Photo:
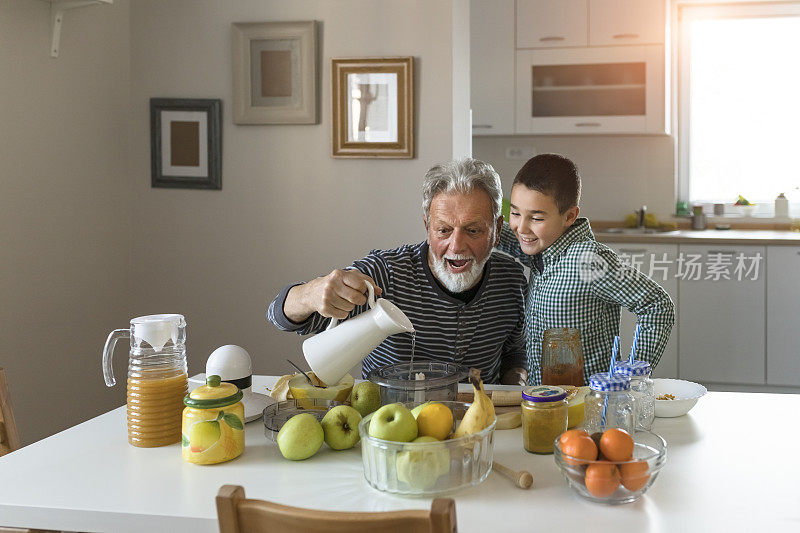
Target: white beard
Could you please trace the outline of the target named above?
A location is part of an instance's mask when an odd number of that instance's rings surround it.
[[[433,271],[437,279],[451,292],[456,293],[460,293],[472,288],[481,277],[485,265],[489,258],[490,254],[480,262],[475,261],[474,257],[468,256],[461,254],[455,254],[437,259],[433,253],[429,251],[431,262],[433,266]],[[471,265],[469,269],[462,273],[451,273],[447,264],[447,259],[456,260],[471,259]]]

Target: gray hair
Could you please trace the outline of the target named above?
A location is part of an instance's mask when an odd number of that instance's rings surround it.
[[[441,193],[450,194],[457,193],[466,194],[476,189],[484,190],[489,196],[493,205],[493,222],[501,216],[502,198],[501,182],[498,174],[490,164],[471,158],[462,158],[433,166],[426,173],[423,184],[423,196],[422,207],[425,220],[429,220],[430,205],[434,197]]]

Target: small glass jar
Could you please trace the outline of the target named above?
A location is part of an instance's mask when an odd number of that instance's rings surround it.
[[[182,420],[182,458],[188,462],[198,464],[216,464],[236,458],[244,451],[244,408],[241,401],[243,394],[236,385],[229,383],[222,383],[219,375],[212,375],[207,377],[205,386],[199,387],[184,397],[185,407]]]
[[[542,344],[541,373],[541,385],[570,385],[579,387],[584,385],[583,356],[580,332],[577,328],[556,327],[543,331]]]
[[[541,385],[523,389],[521,406],[522,414],[523,445],[526,451],[538,454],[553,454],[555,439],[567,429],[568,407],[566,397],[566,391],[560,387]]]
[[[634,423],[636,429],[651,430],[654,419],[655,401],[654,384],[651,378],[651,367],[649,362],[639,360],[632,363],[627,362],[617,363],[615,368],[617,373],[625,375],[629,377],[631,382],[630,392],[634,401]]]
[[[630,393],[630,379],[626,376],[619,374],[598,373],[591,376],[589,385],[590,389],[584,401],[584,429],[589,433],[601,432],[611,428],[621,428],[633,434],[634,427],[634,412],[633,399]]]

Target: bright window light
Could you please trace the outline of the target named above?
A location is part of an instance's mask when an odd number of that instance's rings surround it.
[[[683,93],[682,102],[689,111],[682,116],[689,124],[681,130],[688,135],[688,149],[681,152],[681,157],[688,157],[688,190],[681,194],[692,203],[731,203],[740,195],[771,210],[774,198],[781,192],[796,195],[796,187],[800,186],[800,166],[797,161],[800,150],[800,27],[799,16],[746,16],[733,18],[700,18],[688,20],[688,64],[682,66],[682,72],[688,73],[688,103]]]

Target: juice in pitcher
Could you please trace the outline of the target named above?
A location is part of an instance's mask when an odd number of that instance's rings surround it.
[[[185,348],[185,319],[181,314],[143,316],[131,320],[131,329],[116,330],[109,335],[103,354],[104,374],[107,386],[113,386],[115,382],[111,363],[114,345],[119,338],[130,337],[130,354],[127,384],[127,407],[128,439],[130,444],[139,447],[155,447],[178,443],[181,439],[181,423],[184,397],[188,390]]]

